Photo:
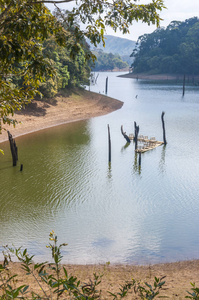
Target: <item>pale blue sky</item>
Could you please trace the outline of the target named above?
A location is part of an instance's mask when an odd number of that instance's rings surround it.
[[[199,0],[165,0],[164,2],[167,9],[164,9],[160,14],[162,19],[164,19],[165,20],[161,21],[160,26],[164,26],[164,27],[168,26],[170,22],[174,20],[181,21],[186,21],[184,20],[195,16],[199,17]],[[131,34],[125,37],[136,41],[139,36],[144,34],[153,32],[156,28],[156,26],[149,26],[140,22],[135,24],[134,24],[131,29]],[[145,1],[143,0],[142,3],[147,3],[150,1]]]
[[[162,21],[160,25],[165,27],[169,25],[170,22],[174,20],[183,21],[186,19],[196,16],[199,17],[199,0],[165,0],[164,2],[167,9],[164,9],[161,13],[161,18],[165,19]],[[119,32],[115,33],[111,30],[107,28],[107,34],[115,35],[133,40],[137,40],[139,36],[144,34],[153,32],[156,28],[156,26],[149,26],[140,22],[136,23],[134,23],[134,24],[131,28],[130,33],[131,31],[130,35],[123,35]],[[73,1],[74,2],[59,5],[61,8],[68,9],[73,6],[75,2]],[[142,4],[148,3],[151,1],[149,0],[140,0],[139,4],[140,3],[144,3]],[[54,7],[48,5],[49,9],[50,8]]]

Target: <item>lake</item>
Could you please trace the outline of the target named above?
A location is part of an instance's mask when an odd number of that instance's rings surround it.
[[[156,83],[147,81],[117,77],[118,73],[99,73],[96,85],[90,87],[90,91],[104,93],[106,76],[108,76],[108,96],[121,100],[125,103],[121,109],[105,116],[55,127],[15,139],[19,150],[19,165],[13,169],[8,142],[0,144],[6,155],[0,157],[0,180],[1,184],[0,201],[0,237],[1,245],[6,244],[27,247],[30,254],[35,254],[38,261],[50,259],[50,254],[47,248],[49,231],[54,230],[60,243],[67,242],[68,246],[63,249],[63,262],[75,264],[113,263],[136,264],[147,264],[199,258],[199,191],[198,187],[199,173],[199,133],[199,86],[187,86],[185,96],[182,98],[182,85],[175,83]],[[134,142],[127,146],[120,130],[121,124],[128,135],[134,132],[134,120],[139,125],[141,134],[163,141],[161,118],[161,112],[165,110],[165,121],[167,146],[161,146],[142,155],[141,170],[138,165],[138,158],[134,150]],[[108,138],[107,127],[109,123],[111,134],[112,156],[111,166],[108,163]],[[23,172],[19,171],[21,162],[24,167]]]

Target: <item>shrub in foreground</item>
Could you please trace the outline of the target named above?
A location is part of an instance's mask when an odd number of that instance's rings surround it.
[[[49,235],[50,244],[47,247],[51,250],[53,261],[53,263],[44,262],[42,263],[33,263],[33,257],[28,254],[27,249],[23,250],[20,248],[17,249],[6,246],[3,252],[4,256],[4,260],[3,264],[0,264],[0,298],[5,299],[83,299],[91,300],[96,299],[103,299],[102,292],[99,288],[103,275],[93,274],[93,279],[85,283],[80,282],[76,276],[69,276],[65,267],[61,265],[62,256],[61,253],[61,248],[68,244],[62,244],[58,245],[57,237],[53,231]],[[153,299],[158,296],[165,283],[164,277],[160,278],[155,277],[153,285],[148,284],[147,282],[143,284],[141,282],[134,279],[119,287],[118,291],[114,293],[107,291],[110,299],[122,299],[131,293],[132,299]],[[17,258],[26,274],[23,279],[23,284],[19,286],[17,279],[18,274],[11,275],[10,268],[11,259],[13,255]],[[192,290],[186,298],[193,299],[199,299],[199,291],[194,284]],[[26,283],[27,277],[25,276],[31,276],[37,286],[37,292],[32,290],[30,286]]]

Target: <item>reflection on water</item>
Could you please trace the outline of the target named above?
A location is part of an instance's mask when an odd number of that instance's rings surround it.
[[[64,261],[70,263],[104,263],[108,260],[112,263],[149,263],[198,258],[199,241],[198,234],[199,218],[198,184],[199,174],[198,139],[199,89],[195,87],[187,87],[183,102],[181,97],[182,91],[180,86],[150,83],[138,80],[118,78],[115,73],[100,73],[97,86],[90,86],[91,90],[103,91],[106,77],[109,77],[109,95],[125,102],[122,109],[105,116],[53,128],[16,139],[19,151],[19,165],[15,168],[11,167],[12,163],[8,142],[2,144],[5,155],[0,157],[0,179],[1,185],[0,206],[1,244],[13,244],[28,247],[31,254],[36,254],[38,259],[51,259],[45,246],[48,242],[48,234],[53,229],[58,235],[60,243],[67,241],[68,245],[64,252]],[[134,142],[127,145],[121,133],[121,125],[123,125],[127,134],[134,132],[134,120],[139,124],[141,135],[155,136],[157,140],[162,140],[161,114],[165,110],[165,122],[168,144],[142,154],[140,167],[138,154],[134,150]],[[112,153],[111,165],[108,162],[107,124],[110,124]],[[25,168],[20,172],[21,162]]]
[[[162,147],[161,158],[159,164],[159,166],[160,172],[164,173],[166,169],[165,164],[166,150],[166,145],[163,145]]]
[[[112,173],[111,166],[111,162],[108,162],[108,172],[107,172],[109,180],[110,179],[112,179]]]
[[[129,147],[130,143],[127,142],[121,149],[121,153],[122,152],[126,151],[124,150],[128,148],[126,147]]]

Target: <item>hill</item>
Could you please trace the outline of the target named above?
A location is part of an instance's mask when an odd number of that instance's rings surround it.
[[[105,35],[105,48],[104,48],[102,43],[99,44],[97,48],[98,48],[104,51],[105,52],[115,54],[120,54],[118,55],[123,56],[127,55],[130,56],[130,55],[135,47],[136,43],[137,42],[124,38],[117,37],[110,35]]]
[[[134,59],[130,57],[130,55],[134,49],[136,44],[136,42],[125,38],[116,37],[111,35],[105,35],[105,48],[101,42],[98,46],[99,47],[93,47],[93,45],[90,45],[91,49],[91,51],[102,50],[102,51],[107,53],[118,54],[121,58],[122,60],[127,62],[130,66],[132,64],[133,60]]]

